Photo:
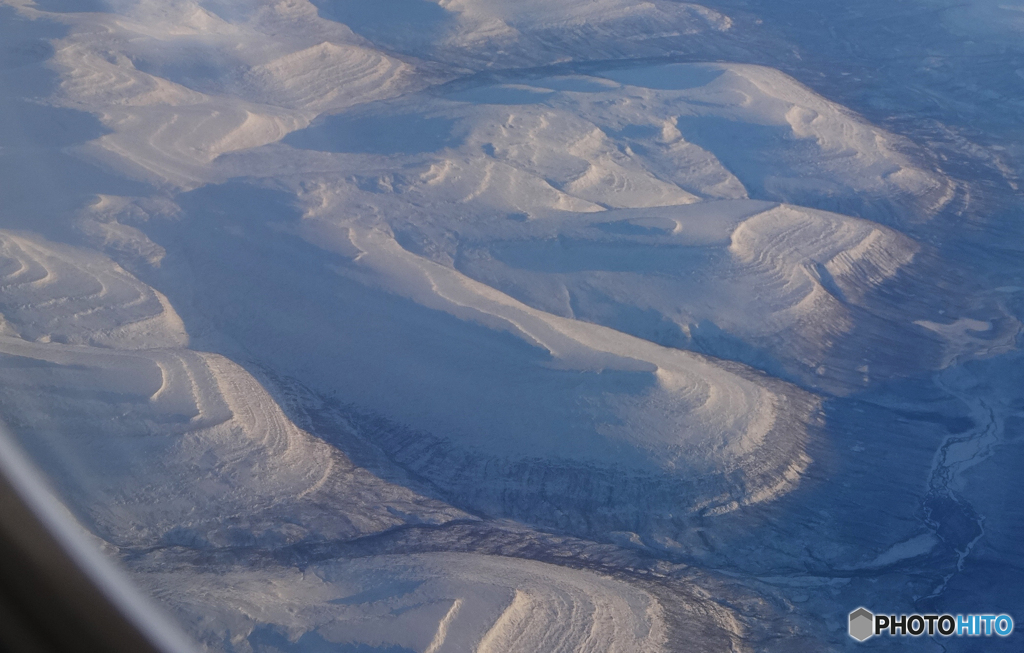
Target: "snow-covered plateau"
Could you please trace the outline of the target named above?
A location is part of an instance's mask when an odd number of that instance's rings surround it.
[[[846,613],[862,605],[885,612],[1010,612],[1024,604],[1024,517],[1018,504],[1024,437],[1024,223],[1019,219],[1024,178],[1024,7],[986,0],[868,0],[853,6],[798,0],[523,0],[0,0],[0,417],[82,529],[178,622],[200,651],[249,652],[853,651]],[[915,639],[925,651],[969,651],[970,641]],[[1009,637],[984,650],[1021,650]],[[876,650],[906,642],[874,639]]]

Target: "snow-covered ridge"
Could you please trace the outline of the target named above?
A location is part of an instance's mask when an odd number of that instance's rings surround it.
[[[493,556],[439,553],[402,556],[379,556],[311,565],[304,572],[277,566],[266,569],[264,579],[256,580],[249,571],[146,573],[141,580],[165,594],[176,612],[190,622],[200,622],[204,641],[232,641],[236,650],[258,650],[262,646],[299,642],[308,646],[341,646],[353,642],[385,649],[392,647],[425,652],[468,651],[484,653],[544,651],[561,652],[649,652],[673,650],[667,639],[662,607],[654,596],[627,583],[582,570],[573,570],[538,562]]]
[[[815,401],[794,387],[691,353],[694,331],[708,327],[789,362],[811,379],[829,355],[828,344],[852,331],[847,302],[861,301],[912,259],[915,245],[887,229],[843,216],[751,203],[744,198],[825,202],[870,197],[926,216],[943,202],[948,183],[902,155],[894,139],[775,71],[754,66],[681,64],[472,86],[458,85],[386,99],[422,85],[411,65],[374,50],[346,28],[317,16],[310,5],[259,5],[232,21],[192,3],[158,6],[137,2],[120,15],[90,16],[58,48],[65,102],[100,113],[112,131],[93,146],[173,186],[189,187],[233,177],[266,178],[291,189],[306,207],[305,223],[284,228],[351,260],[336,271],[370,288],[460,320],[495,342],[498,360],[516,360],[505,334],[512,334],[538,357],[521,368],[547,400],[531,407],[530,393],[485,400],[486,409],[469,411],[469,396],[436,396],[445,378],[496,394],[508,383],[507,371],[475,368],[466,382],[462,370],[438,370],[430,385],[403,372],[402,365],[420,366],[421,352],[379,374],[396,382],[383,398],[332,371],[315,370],[307,380],[323,391],[352,390],[354,401],[445,442],[410,465],[435,482],[451,485],[445,466],[464,463],[469,484],[494,458],[504,470],[491,493],[519,483],[520,466],[549,458],[569,475],[602,485],[609,469],[630,468],[643,488],[663,476],[681,484],[675,500],[682,511],[722,511],[770,499],[794,487],[808,462],[803,448]],[[642,209],[663,217],[681,211],[672,234],[637,236],[623,212]],[[601,11],[610,21],[649,15],[695,15],[693,7],[666,4]],[[553,30],[590,22],[533,13],[501,18],[531,30],[532,20]],[[349,361],[366,344],[357,337],[323,343],[328,360]],[[424,447],[382,436],[392,454],[405,460]],[[371,135],[394,130],[404,136],[388,151]],[[454,354],[460,343],[437,333],[432,349]],[[711,226],[740,216],[710,243],[699,242]],[[516,417],[529,405],[539,425],[523,432]],[[116,219],[90,223],[94,232],[119,236]],[[482,16],[483,5],[448,6],[450,13]],[[299,133],[319,112],[350,108]],[[423,337],[396,324],[395,337],[410,341]],[[422,133],[422,123],[447,136],[436,143]],[[286,329],[281,336],[302,343],[305,335]],[[578,375],[586,382],[566,387],[562,379]],[[361,129],[371,134],[364,144],[351,141]],[[682,257],[664,256],[665,247],[682,248]],[[625,505],[645,494],[633,487]],[[296,37],[300,24],[314,33]],[[273,352],[276,342],[254,345]]]
[[[277,166],[283,159],[297,174],[285,176],[308,209],[304,232],[313,244],[352,252],[351,230],[389,231],[404,250],[463,273],[541,311],[607,326],[663,345],[692,348],[785,372],[834,391],[865,382],[864,362],[843,360],[858,345],[844,340],[857,329],[851,309],[872,312],[872,297],[912,261],[919,246],[898,232],[866,220],[799,207],[747,201],[748,196],[825,205],[866,202],[871,212],[896,222],[925,219],[948,199],[949,181],[918,166],[897,147],[898,141],[771,70],[748,66],[678,64],[585,76],[527,79],[527,83],[455,87],[437,97],[421,94],[348,114],[344,128],[374,127],[389,113],[391,129],[430,121],[450,133],[443,146],[410,138],[386,153],[350,143],[348,132],[326,120],[287,138],[291,150],[275,146],[223,160],[226,167],[281,180]],[[843,381],[816,380],[833,365],[843,368]],[[748,134],[752,146],[743,149],[735,134]]]
[[[612,0],[549,2],[530,1],[510,3],[487,0],[418,0],[372,5],[350,0],[313,0],[322,15],[351,26],[354,31],[387,48],[425,59],[452,64],[472,70],[538,65],[570,60],[617,59],[662,55],[668,52],[691,50],[698,44],[716,46],[720,36],[733,26],[728,16],[702,5],[664,0]]]
[[[527,77],[516,83],[446,86],[443,92],[426,93],[353,110],[343,117],[326,118],[284,140],[301,151],[281,151],[275,148],[223,159],[223,167],[235,174],[278,175],[270,161],[284,161],[307,181],[344,185],[335,192],[352,197],[370,191],[375,203],[392,202],[391,194],[408,197],[420,213],[425,207],[466,204],[455,209],[467,215],[500,211],[536,214],[547,209],[578,211],[686,204],[700,200],[754,198],[833,210],[845,208],[896,225],[927,219],[950,200],[953,184],[943,176],[922,166],[905,153],[909,145],[817,96],[779,72],[755,66],[678,64],[604,72],[601,76]],[[397,130],[404,138],[375,150],[365,142],[353,143],[352,131]],[[431,141],[412,130],[420,122],[447,136]]]
[[[183,323],[161,293],[142,283],[104,256],[45,241],[29,234],[0,232],[0,311],[5,334],[31,341],[79,344],[122,349],[138,349],[158,347],[185,347],[188,341]]]
[[[514,334],[545,352],[557,370],[632,376],[634,388],[608,392],[618,384],[595,379],[586,385],[606,386],[603,397],[589,389],[566,393],[563,405],[535,406],[542,416],[548,412],[556,424],[575,418],[579,435],[563,439],[557,427],[484,444],[475,433],[456,434],[454,440],[465,439],[463,446],[505,459],[534,461],[539,457],[555,469],[561,464],[636,467],[645,473],[660,472],[672,477],[700,479],[716,490],[702,489],[690,498],[677,497],[677,506],[730,508],[745,503],[765,500],[790,488],[807,462],[801,451],[801,422],[807,419],[805,401],[790,401],[802,393],[794,388],[768,384],[754,376],[735,373],[701,356],[660,346],[613,329],[537,310],[449,268],[403,251],[395,241],[373,232],[366,234],[350,231],[351,243],[360,250],[358,260],[394,291],[428,307]],[[564,413],[582,400],[591,404],[589,419]],[[741,486],[719,485],[718,478],[726,478],[735,471],[744,477]],[[491,416],[476,417],[480,429],[502,428]],[[446,484],[464,482],[446,477],[436,482]],[[706,493],[723,492],[728,499]]]
[[[747,344],[813,379],[817,368],[831,359],[830,344],[851,336],[852,307],[871,308],[872,294],[912,260],[920,247],[901,234],[867,221],[797,207],[738,200],[673,207],[605,211],[584,217],[561,214],[530,222],[513,235],[464,230],[453,265],[465,274],[504,291],[526,303],[558,315],[603,324],[664,345],[716,351],[707,339],[713,330],[722,356],[742,358],[742,352],[728,352],[726,339]]]
[[[401,92],[408,83],[412,67],[364,46],[324,42],[300,51],[286,55],[267,63],[255,66],[245,73],[243,84],[255,95],[266,103],[287,108],[319,111],[334,110]]]
[[[845,556],[788,539],[790,522],[757,531],[778,538],[729,549],[754,516],[822,512],[834,505],[812,494],[838,446],[823,436],[823,394],[858,393],[888,375],[1011,348],[1015,337],[983,319],[896,308],[932,252],[899,230],[918,229],[950,203],[955,185],[902,140],[771,68],[733,63],[656,63],[686,60],[733,61],[718,50],[735,26],[729,17],[700,5],[661,0],[388,0],[111,0],[102,12],[60,12],[73,2],[0,0],[30,20],[64,24],[47,65],[60,81],[46,103],[91,113],[107,132],[55,159],[76,173],[99,160],[108,181],[71,194],[83,203],[46,226],[53,239],[90,244],[112,257],[0,228],[0,413],[51,476],[77,518],[133,568],[211,650],[256,651],[370,646],[419,650],[673,650],[659,576],[583,572],[594,559],[535,544],[531,554],[559,565],[471,554],[498,520],[517,520],[526,541],[541,526],[554,537],[586,537],[621,555],[726,560],[780,544],[779,558],[810,568]],[[683,608],[697,628],[715,628],[723,650],[744,650],[734,612],[701,593]],[[7,58],[27,67],[46,47]],[[190,350],[186,323],[198,343],[218,353]],[[927,354],[948,340],[947,360]]]
[[[406,523],[402,515],[417,515],[416,521],[446,521],[462,513],[380,480],[355,466],[337,450],[294,426],[255,378],[224,357],[185,349],[188,340],[180,318],[164,297],[100,254],[23,235],[0,231],[0,304],[5,332],[0,338],[2,414],[26,448],[36,454],[74,512],[97,534],[117,546],[151,546],[159,543],[219,546],[257,541],[273,546],[299,540],[349,538]]]
[[[602,0],[598,2],[579,0],[557,3],[551,3],[533,0],[511,4],[489,0],[441,0],[437,3],[454,16],[459,28],[445,45],[457,45],[467,49],[486,44],[491,47],[499,43],[508,47],[518,40],[567,40],[563,47],[571,47],[571,38],[610,36],[614,34],[617,41],[644,40],[669,36],[691,35],[706,31],[723,31],[731,28],[731,20],[726,16],[697,4],[668,2],[631,2],[627,0]]]
[[[910,160],[899,141],[770,68],[730,64],[678,64],[597,71],[588,76],[526,77],[511,83],[457,84],[417,93],[430,79],[408,62],[384,53],[345,26],[320,16],[312,4],[251,2],[232,9],[184,1],[115,3],[112,14],[63,14],[71,33],[56,43],[54,62],[62,77],[59,101],[97,114],[111,131],[86,148],[115,166],[173,188],[189,188],[234,177],[266,178],[292,190],[306,208],[305,223],[284,228],[350,260],[336,273],[470,325],[497,340],[510,333],[540,357],[523,367],[543,385],[579,373],[589,382],[555,391],[537,415],[550,417],[546,426],[518,436],[505,417],[523,409],[527,396],[501,399],[490,414],[459,415],[468,398],[453,396],[418,415],[400,407],[433,395],[415,382],[393,398],[371,400],[368,407],[457,444],[456,459],[495,456],[512,465],[542,451],[569,465],[618,464],[641,472],[702,479],[683,505],[712,510],[766,500],[793,486],[807,462],[802,447],[814,401],[795,388],[690,352],[696,331],[711,330],[808,375],[822,369],[832,346],[854,330],[850,305],[859,305],[912,260],[917,246],[897,233],[861,220],[797,208],[793,203],[825,205],[863,202],[885,218],[902,211],[924,219],[949,200],[950,182]],[[548,31],[568,36],[581,27],[654,35],[685,33],[697,23],[714,30],[729,29],[729,20],[693,4],[607,2],[509,6],[486,2],[448,2],[439,9],[454,20],[445,48]],[[110,217],[84,221],[89,235],[160,256],[144,237]],[[411,136],[394,151],[352,146],[351,130],[400,130],[405,121]],[[417,139],[417,125],[427,120],[451,132],[441,144]],[[497,392],[503,383],[501,372],[478,369],[470,382]],[[364,344],[357,340],[327,343],[327,350],[344,360]],[[338,142],[327,128],[334,119],[365,120],[343,125]],[[347,110],[300,133],[319,113]],[[792,203],[783,206],[756,205],[747,197]],[[506,434],[481,446],[480,433]],[[22,6],[22,13],[42,20],[47,14]],[[459,343],[431,342],[441,352]],[[568,422],[574,436],[557,437]],[[57,332],[57,340],[83,341]],[[499,358],[513,355],[504,343]]]
[[[490,141],[497,159],[536,164],[536,157],[523,162],[521,152],[562,141],[598,171],[605,165],[594,146],[597,142],[614,143],[623,158],[631,159],[657,177],[704,197],[752,197],[834,209],[870,197],[875,205],[893,207],[877,217],[896,220],[892,214],[910,211],[919,219],[928,217],[950,199],[951,183],[938,174],[922,168],[902,151],[909,145],[819,96],[782,73],[765,67],[728,64],[676,64],[604,71],[596,75],[525,79],[521,84],[472,88],[447,96],[453,100],[474,103],[470,120],[501,128],[478,126],[467,141],[479,147]],[[621,195],[616,207],[629,200],[628,195]],[[647,202],[656,203],[655,196],[647,192]],[[704,181],[712,170],[717,179]],[[617,185],[604,183],[608,193]]]
[[[645,69],[611,70],[597,76],[523,80],[526,85],[473,89],[448,96],[469,106],[446,106],[420,99],[411,106],[462,118],[468,145],[491,146],[495,155],[481,165],[455,159],[445,163],[456,171],[468,165],[498,179],[518,175],[526,162],[563,170],[541,178],[572,198],[609,206],[659,205],[693,201],[688,195],[730,197],[751,193],[756,197],[835,209],[864,209],[864,195],[883,207],[882,218],[909,209],[925,218],[951,196],[950,182],[916,166],[901,151],[908,147],[893,136],[866,124],[775,70],[732,64],[676,64]],[[70,36],[58,42],[53,62],[63,74],[61,103],[98,114],[111,132],[89,146],[93,154],[118,167],[130,166],[134,174],[175,186],[191,187],[238,173],[211,165],[220,155],[270,144],[309,124],[316,116],[420,89],[431,76],[416,72],[412,65],[375,49],[344,26],[318,16],[311,4],[250,4],[240,19],[228,20],[195,3],[156,4],[141,2],[126,5],[119,14],[76,14]],[[666,2],[622,11],[693,11],[692,7]],[[554,144],[577,163],[530,149]],[[523,16],[555,26],[563,24],[542,12],[524,11]],[[49,14],[22,9],[39,19]],[[605,6],[600,15],[616,15]],[[496,134],[490,126],[507,125]]]
[[[20,11],[34,20],[57,19],[72,24],[70,35],[56,43],[52,63],[63,75],[59,103],[96,114],[111,132],[88,146],[88,153],[134,176],[178,187],[193,187],[219,177],[209,171],[209,163],[221,154],[274,142],[305,125],[319,113],[396,95],[416,83],[411,77],[412,66],[373,49],[342,25],[321,19],[309,3],[252,3],[234,8],[246,18],[232,23],[195,2],[141,2],[117,4],[115,13],[51,14],[25,6]]]
[[[146,301],[124,301],[125,285],[144,299],[156,293],[109,260],[93,252],[1,231],[4,257],[0,300],[7,329],[49,326],[51,331],[30,341],[9,333],[0,337],[0,410],[21,441],[44,467],[73,514],[108,546],[131,550],[172,547],[215,550],[275,549],[296,543],[345,540],[411,523],[431,525],[468,515],[384,481],[355,466],[337,450],[294,426],[254,377],[224,357],[184,349],[184,331],[174,309],[160,296],[166,329],[110,331],[106,323],[131,325]],[[304,569],[264,565],[259,572],[183,569],[137,572],[136,579],[170,608],[202,643],[221,650],[243,651],[289,639],[407,646],[426,651],[460,650],[495,651],[532,650],[663,651],[667,643],[661,605],[654,596],[625,582],[532,561],[462,554],[375,557],[323,563]],[[91,301],[105,337],[61,338],[63,323],[10,309],[30,286],[73,304]]]

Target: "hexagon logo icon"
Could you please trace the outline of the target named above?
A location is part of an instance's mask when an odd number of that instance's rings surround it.
[[[873,635],[873,629],[874,615],[865,608],[861,607],[849,614],[849,635],[861,643]]]

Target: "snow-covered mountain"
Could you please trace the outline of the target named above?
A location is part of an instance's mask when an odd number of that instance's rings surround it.
[[[1016,191],[1012,147],[988,145],[944,114],[916,128],[884,108],[910,102],[894,84],[857,95],[869,72],[833,72],[828,33],[781,19],[764,3],[648,1],[344,0],[0,0],[1,163],[8,175],[0,190],[0,414],[78,520],[210,651],[641,651],[716,650],[820,650],[843,640],[846,601],[874,596],[851,578],[901,584],[909,560],[962,569],[981,528],[964,475],[1006,444],[1020,417],[1019,394],[978,370],[1013,368],[1022,312],[1014,227],[990,207],[1014,207],[1012,195],[963,172],[974,161]],[[1006,7],[977,2],[927,23],[950,34],[1003,33],[1015,23],[987,26]],[[940,597],[954,575],[917,570],[899,597]],[[857,37],[844,56],[869,68],[858,21],[821,8],[832,30]]]

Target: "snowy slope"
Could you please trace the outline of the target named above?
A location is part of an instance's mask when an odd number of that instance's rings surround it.
[[[104,256],[45,241],[27,234],[5,232],[0,235],[0,310],[5,334],[30,341],[88,345],[126,349],[187,346],[188,340],[183,323],[163,295],[142,283]]]
[[[136,546],[175,543],[210,546],[257,542],[274,545],[309,539],[349,538],[394,527],[409,520],[442,522],[463,514],[383,481],[354,466],[343,454],[293,425],[259,383],[242,368],[221,356],[190,351],[182,322],[166,299],[102,255],[2,231],[0,302],[5,332],[0,341],[2,387],[0,405],[11,429],[52,475],[64,499],[89,528],[113,545]]]
[[[62,73],[61,104],[94,112],[112,132],[90,145],[88,153],[133,175],[161,183],[189,187],[209,179],[208,164],[221,154],[277,141],[289,132],[307,125],[318,113],[395,95],[412,87],[411,66],[365,45],[346,27],[319,18],[312,6],[305,3],[281,4],[255,2],[233,8],[246,18],[233,23],[194,2],[128,2],[116,13],[76,14],[71,33],[56,44],[52,64]],[[46,16],[30,9],[23,10],[28,17]]]
[[[966,3],[954,4],[930,0],[921,0],[920,4],[929,8],[942,8],[943,22],[953,31],[986,38],[998,37],[1007,38],[1018,38],[1024,30],[1024,4],[1018,1],[984,0],[972,0]]]
[[[629,328],[549,312],[463,274],[453,264],[453,220],[485,238],[531,228],[498,216],[523,213],[529,218],[558,210],[586,214],[619,208],[692,204],[706,197],[743,197],[743,184],[712,152],[686,141],[675,126],[683,112],[700,121],[710,109],[716,118],[775,123],[799,101],[826,111],[826,104],[792,84],[776,83],[773,96],[751,81],[770,74],[756,69],[675,67],[665,83],[636,87],[607,77],[543,80],[536,86],[455,87],[439,98],[424,94],[385,104],[376,101],[412,70],[404,63],[372,67],[384,85],[363,84],[360,61],[373,53],[339,25],[332,33],[337,42],[298,48],[298,37],[262,38],[278,29],[331,31],[307,6],[258,6],[236,23],[188,2],[162,6],[138,2],[117,15],[88,14],[54,53],[65,79],[60,90],[65,103],[97,112],[112,132],[89,144],[171,186],[188,186],[229,177],[272,176],[289,185],[331,235],[318,243],[352,257],[351,268],[371,290],[360,301],[381,302],[379,291],[466,322],[493,347],[496,365],[432,367],[432,376],[409,376],[407,369],[430,369],[432,358],[459,360],[461,344],[449,336],[395,323],[387,333],[398,342],[428,339],[428,350],[410,351],[381,365],[375,384],[345,372],[358,358],[387,356],[369,333],[350,338],[322,338],[319,350],[298,354],[284,369],[327,393],[340,390],[358,404],[455,444],[454,460],[496,457],[506,469],[546,455],[589,477],[621,464],[642,475],[667,475],[690,487],[681,503],[688,510],[723,510],[768,499],[794,486],[806,464],[803,443],[813,401],[796,388],[634,336]],[[387,116],[390,130],[409,118],[413,135],[425,121],[449,121],[457,147],[416,146],[416,138],[393,154],[334,152],[260,145],[305,124],[320,110],[341,108],[338,85],[351,93],[344,102],[371,104],[344,119]],[[812,152],[793,156],[819,162],[853,147],[864,164],[847,172],[859,192],[911,165],[881,144],[876,131],[830,108],[829,120],[798,135],[818,144]],[[245,343],[265,351],[281,366],[281,336],[301,344],[306,322],[278,323],[274,341]],[[93,206],[87,232],[116,230],[105,199]],[[291,290],[315,302],[330,278]],[[532,387],[504,392],[512,368]],[[198,63],[224,50],[226,42],[242,44],[214,60],[224,69]],[[509,472],[492,491],[519,484],[519,472]],[[327,233],[314,225],[297,229],[314,241]],[[332,142],[310,132],[302,138],[330,149]],[[365,179],[374,167],[402,172]],[[693,175],[677,168],[679,159],[691,159]],[[473,462],[464,483],[485,469]],[[630,522],[630,501],[615,509]],[[430,455],[416,465],[446,465]],[[520,416],[533,405],[529,429]],[[450,483],[423,467],[428,479]],[[659,142],[648,153],[643,140]],[[407,447],[390,444],[395,455]]]
[[[232,568],[197,574],[184,570],[171,573],[155,571],[142,576],[143,582],[168,597],[175,612],[188,622],[196,623],[204,644],[230,643],[226,651],[266,650],[272,646],[295,650],[362,645],[369,648],[423,651],[430,653],[473,651],[480,653],[544,651],[643,652],[669,650],[661,606],[654,596],[627,583],[590,572],[524,560],[479,554],[435,554],[376,556],[309,566],[305,571],[273,566],[257,579],[251,572]]]
[[[391,174],[402,170],[405,184],[443,201],[484,202],[499,190],[498,185],[525,184],[532,176],[535,191],[502,198],[503,205],[529,212],[530,206],[516,203],[541,201],[540,189],[550,185],[548,206],[579,211],[590,205],[566,206],[581,199],[597,206],[626,208],[687,203],[700,199],[749,197],[833,209],[852,209],[894,223],[929,217],[951,199],[952,183],[933,171],[925,169],[904,153],[910,145],[819,97],[779,72],[755,66],[677,64],[666,66],[607,71],[595,76],[526,77],[519,82],[481,85],[449,85],[439,99],[421,96],[366,108],[375,115],[390,114],[395,125],[418,118],[437,120],[436,128],[450,131],[449,147],[428,157],[426,145],[409,138],[404,149],[388,152]],[[364,170],[375,163],[370,150],[356,149],[338,137],[344,135],[339,119],[327,118],[305,131],[291,135],[286,142],[305,149],[357,153],[363,156],[309,159],[311,172],[356,159]],[[404,168],[423,163],[426,157],[432,168],[417,181]],[[393,156],[408,153],[406,165],[395,168]],[[302,157],[274,152],[301,165]]]
[[[322,16],[347,24],[356,32],[387,48],[423,58],[452,63],[471,69],[536,65],[579,59],[587,60],[647,56],[678,50],[687,50],[699,45],[715,47],[721,35],[730,29],[733,21],[727,16],[701,5],[660,0],[644,2],[617,0],[506,3],[487,0],[394,0],[369,6],[356,0],[313,0]]]
[[[846,359],[860,344],[873,294],[913,260],[919,246],[896,232],[863,220],[803,209],[793,204],[861,208],[890,221],[925,219],[949,201],[952,183],[908,157],[905,144],[770,68],[727,64],[674,64],[421,88],[445,78],[429,65],[390,56],[306,3],[223,6],[128,3],[114,13],[73,15],[71,32],[55,46],[62,104],[93,111],[111,131],[82,149],[168,188],[190,188],[231,178],[261,178],[294,194],[303,219],[273,227],[228,205],[198,219],[205,207],[161,209],[190,226],[185,232],[132,214],[137,200],[104,196],[82,213],[80,229],[113,253],[154,264],[165,259],[149,236],[199,250],[201,286],[180,296],[214,308],[203,316],[271,369],[403,425],[376,442],[386,453],[472,508],[503,515],[518,501],[545,503],[543,521],[578,523],[597,510],[614,530],[682,529],[679,514],[727,511],[772,499],[796,486],[809,461],[805,451],[817,401],[802,390],[743,367],[685,351],[698,350],[786,374],[811,386],[843,391],[867,381],[871,361]],[[519,32],[605,27],[613,34],[678,32],[687,20],[726,30],[730,21],[691,5],[568,3],[545,7],[466,2],[446,5],[448,48]],[[323,267],[298,279],[295,271],[312,255],[275,244],[281,233],[298,235],[322,250]],[[254,248],[263,250],[258,292],[238,297],[232,271],[247,267]],[[155,278],[180,288],[197,278],[174,264]],[[542,498],[568,482],[580,487],[555,502]],[[608,506],[593,497],[623,493]],[[671,491],[651,493],[663,481]]]
[[[850,395],[879,410],[870,391],[888,381],[1012,350],[1020,325],[1003,313],[1003,297],[945,300],[943,291],[959,286],[943,273],[932,287],[939,252],[923,236],[969,200],[917,146],[762,64],[738,46],[752,17],[670,0],[0,0],[3,17],[51,28],[35,51],[0,46],[0,81],[20,80],[18,103],[94,118],[45,153],[79,182],[66,194],[38,174],[16,197],[39,197],[39,234],[28,217],[0,205],[0,415],[42,465],[76,517],[129,565],[210,651],[443,650],[670,650],[673,609],[683,609],[695,628],[717,633],[713,650],[762,650],[742,642],[751,633],[706,595],[680,608],[656,594],[658,573],[639,580],[634,568],[602,575],[541,545],[522,553],[538,560],[446,551],[443,535],[458,525],[510,520],[677,562],[683,556],[725,564],[749,549],[729,547],[766,531],[784,541],[792,514],[826,516],[837,504],[820,487],[864,436],[825,430]],[[772,573],[803,575],[824,593],[850,581],[821,566],[848,553],[822,538],[814,550],[798,534],[764,554]],[[734,609],[756,613],[753,604],[794,612],[789,600],[748,579],[758,598]],[[404,533],[435,533],[403,554],[383,555],[386,540]],[[940,423],[940,411],[901,397],[889,403]],[[900,431],[892,458],[932,445]],[[938,538],[911,532],[907,540],[938,548]],[[0,141],[0,163],[10,163],[11,147]]]
[[[706,200],[754,197],[824,206],[871,206],[869,213],[897,222],[925,219],[949,200],[950,182],[917,166],[899,150],[897,141],[772,71],[751,67],[678,65],[606,73],[650,86],[624,86],[603,76],[530,79],[528,84],[457,87],[437,99],[402,100],[320,122],[285,139],[293,151],[276,146],[223,161],[230,168],[288,179],[308,210],[301,231],[312,242],[352,257],[363,248],[350,242],[361,229],[385,229],[407,251],[463,273],[542,311],[605,325],[667,346],[693,348],[794,375],[809,384],[837,390],[864,383],[864,366],[883,364],[889,352],[846,361],[852,349],[878,347],[844,341],[852,331],[872,332],[892,327],[872,319],[873,296],[913,260],[919,246],[895,230],[846,216],[752,202],[710,203]],[[381,153],[352,140],[347,129],[374,129],[390,110],[389,126],[410,136]],[[449,134],[443,142],[417,141],[413,128],[428,124]],[[279,176],[269,162],[285,160],[299,174]],[[818,381],[822,364],[835,373]],[[681,125],[705,147],[684,138]]]

